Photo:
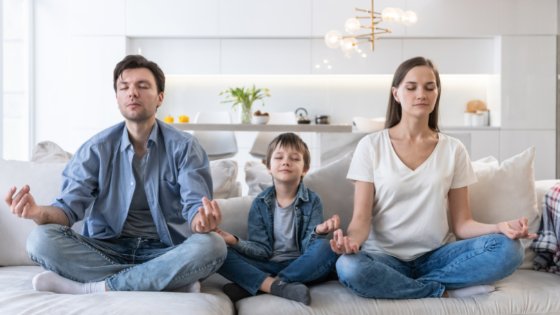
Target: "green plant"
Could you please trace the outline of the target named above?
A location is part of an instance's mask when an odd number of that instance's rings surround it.
[[[251,111],[253,103],[258,100],[262,100],[266,97],[270,97],[270,92],[268,88],[256,88],[254,84],[251,88],[240,87],[230,88],[223,91],[218,95],[225,95],[226,99],[221,103],[232,103],[232,108],[241,107],[241,117],[242,123],[250,123],[251,119]],[[261,103],[264,105],[264,102]]]

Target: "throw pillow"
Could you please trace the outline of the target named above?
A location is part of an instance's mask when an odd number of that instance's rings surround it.
[[[341,158],[325,166],[311,172],[304,177],[304,184],[310,189],[318,194],[321,199],[323,206],[325,219],[329,218],[334,214],[338,214],[341,219],[341,228],[346,229],[352,217],[353,209],[354,186],[351,180],[346,179],[347,174],[352,158],[353,152],[349,152]]]
[[[265,164],[260,161],[248,161],[245,165],[245,181],[249,188],[248,193],[249,196],[256,196],[261,192],[268,187],[272,185],[272,178],[268,171]]]
[[[62,178],[61,176],[65,163],[38,163],[19,161],[10,161],[0,160],[0,192],[3,196],[8,192],[10,188],[16,186],[18,190],[27,183],[30,186],[33,197],[38,204],[50,204],[59,193]],[[23,219],[13,215],[3,199],[0,203],[0,266],[23,265],[32,265],[34,264],[28,257],[26,250],[26,240],[29,233],[37,225],[31,220]]]
[[[73,155],[63,150],[60,146],[55,143],[51,141],[44,141],[36,144],[33,149],[32,154],[31,161],[44,163],[51,162],[67,162]]]
[[[220,160],[216,160],[210,161],[211,174],[213,182],[213,191],[214,199],[238,197],[237,196],[241,196],[240,185],[237,181],[238,166],[236,161],[229,159],[224,159]]]
[[[534,164],[535,148],[530,148],[517,155],[505,160],[500,164],[493,158],[487,158],[473,162],[473,167],[479,181],[469,187],[471,209],[475,220],[485,223],[496,223],[527,216],[529,223],[529,231],[534,233],[538,231],[540,220],[535,189],[534,172]],[[531,270],[534,254],[529,248],[530,240],[522,240],[525,250],[525,258],[521,268]]]

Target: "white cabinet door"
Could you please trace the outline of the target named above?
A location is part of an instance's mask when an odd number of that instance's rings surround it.
[[[407,6],[418,14],[418,22],[414,25],[406,28],[407,36],[416,37],[441,37],[482,36],[495,35],[499,34],[499,25],[498,16],[500,5],[499,1],[477,0],[424,0],[420,1],[414,0],[407,0]]]
[[[424,56],[432,60],[437,66],[440,72],[444,74],[489,74],[494,73],[494,56],[495,44],[493,38],[464,38],[460,39],[403,39],[403,59],[408,59],[417,56]]]
[[[180,74],[184,75],[201,74],[220,74],[220,39],[178,39],[170,38],[168,39],[134,39],[129,41],[128,52],[132,54],[140,53],[149,59],[157,63],[163,70],[166,75],[171,75]]]
[[[310,49],[311,44],[309,39],[223,39],[221,46],[222,57],[221,64],[221,73],[226,74],[310,74],[310,58],[311,54]]]
[[[535,165],[535,178],[539,180],[556,178],[556,134],[555,130],[501,130],[500,135],[500,156],[502,161],[532,146],[536,148]]]
[[[485,157],[492,156],[499,160],[500,158],[500,129],[487,129],[489,130],[466,128],[468,129],[460,129],[456,128],[446,129],[444,128],[442,132],[458,139],[464,144],[469,153],[470,159],[474,161]]]
[[[402,61],[402,39],[388,39],[377,40],[375,50],[372,52],[368,45],[360,46],[366,56],[365,58],[358,53],[353,53],[347,56],[339,49],[331,49],[327,47],[322,39],[318,39],[312,40],[312,74],[393,74],[395,70]]]
[[[364,16],[368,14],[361,12],[356,12],[355,8],[365,9],[370,10],[370,1],[364,0],[312,0],[312,13],[311,17],[312,25],[312,35],[322,37],[329,31],[334,30],[344,33],[344,25],[347,19],[358,16]],[[397,7],[407,11],[408,8],[405,0],[376,0],[374,3],[374,11],[379,12],[388,7]],[[378,25],[379,27],[390,28],[392,33],[386,37],[406,35],[406,27],[401,24],[383,22]],[[368,23],[368,19],[362,19],[364,25]],[[365,33],[365,29],[364,31],[360,33]]]
[[[190,37],[200,37],[217,36],[219,32],[219,0],[126,0],[126,35],[132,37],[160,36],[165,37],[177,37],[181,36]]]
[[[219,32],[221,37],[309,37],[311,33],[311,0],[285,0],[281,1],[263,0],[221,0],[219,6],[219,12],[214,12],[215,15],[219,17]]]
[[[556,36],[502,36],[502,43],[501,68],[502,88],[501,97],[502,101],[501,112],[501,127],[512,129],[556,129]]]
[[[557,34],[557,23],[558,5],[557,0],[501,0],[497,1],[500,5],[499,11],[500,31],[501,34],[512,35],[529,35],[542,34],[553,35]]]
[[[74,1],[69,1],[69,30],[71,34],[76,35],[125,35],[125,0],[100,0],[96,1],[86,0],[76,0]]]

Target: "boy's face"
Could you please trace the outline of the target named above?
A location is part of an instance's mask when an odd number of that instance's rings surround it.
[[[271,156],[270,167],[269,171],[274,179],[275,184],[283,183],[286,184],[291,184],[298,185],[302,177],[308,171],[304,167],[304,163],[303,154],[290,147],[277,146]]]

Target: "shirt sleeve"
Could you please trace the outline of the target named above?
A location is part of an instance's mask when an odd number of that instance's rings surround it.
[[[198,208],[202,206],[202,198],[206,196],[209,200],[213,198],[212,191],[212,181],[208,157],[206,153],[202,147],[193,136],[186,149],[186,153],[180,164],[178,175],[178,181],[180,184],[181,199],[183,207],[182,212],[184,218],[191,224],[194,217],[197,214]]]
[[[465,187],[474,183],[476,183],[477,179],[470,159],[467,151],[463,144],[459,141],[456,142],[455,156],[454,173],[450,188],[453,189]]]
[[[100,159],[98,154],[92,146],[82,146],[68,163],[63,172],[62,188],[59,196],[52,205],[63,210],[69,221],[70,227],[76,222],[84,218],[85,212],[91,205],[97,196],[98,190],[98,176]]]
[[[354,152],[350,166],[347,175],[347,179],[358,181],[369,182],[373,183],[374,181],[373,167],[374,163],[373,158],[374,157],[373,152],[370,136],[366,136],[359,142]]]

